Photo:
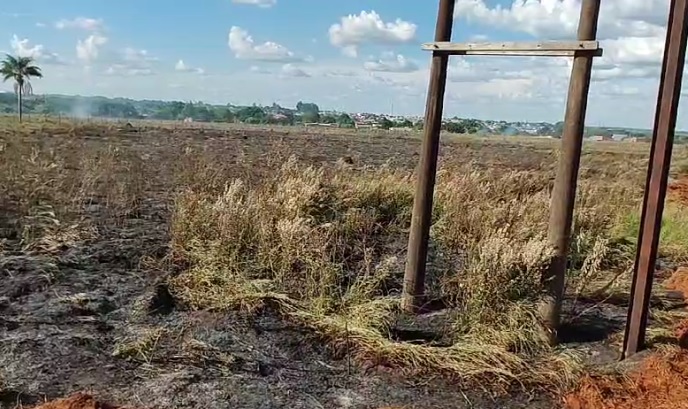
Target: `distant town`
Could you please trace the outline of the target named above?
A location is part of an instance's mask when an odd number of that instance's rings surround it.
[[[25,114],[87,118],[174,120],[186,122],[215,122],[350,128],[371,128],[395,130],[423,129],[423,118],[419,116],[390,115],[361,112],[348,112],[321,110],[317,104],[312,102],[299,102],[293,109],[275,104],[264,106],[218,105],[195,102],[146,100],[136,100],[124,98],[91,97],[60,95],[36,95],[25,98]],[[452,117],[444,120],[443,129],[451,133],[515,136],[528,136],[546,138],[560,138],[563,130],[563,123],[492,120]],[[639,142],[649,140],[651,130],[622,128],[586,127],[586,137],[593,140],[606,141],[628,141]],[[16,109],[16,96],[12,93],[0,93],[0,114],[13,114]],[[677,139],[688,139],[688,134],[678,132]]]

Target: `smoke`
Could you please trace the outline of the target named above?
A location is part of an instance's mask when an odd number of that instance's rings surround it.
[[[77,98],[74,103],[71,107],[69,114],[69,116],[77,119],[87,119],[92,116],[92,108],[90,103],[86,99],[82,98]]]

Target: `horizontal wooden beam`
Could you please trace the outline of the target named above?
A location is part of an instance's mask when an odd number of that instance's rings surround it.
[[[602,56],[602,51],[598,41],[550,41],[546,42],[509,42],[487,43],[464,43],[438,42],[426,43],[422,45],[423,50],[426,50],[454,55],[517,56],[574,56],[581,53],[591,54],[594,56]]]
[[[582,53],[586,53],[586,55],[591,55],[594,57],[599,57],[603,55],[603,51],[601,48],[597,50],[564,51],[465,51],[445,52],[448,54],[452,55],[487,56],[511,56],[534,57],[573,57]],[[444,51],[438,51],[436,52],[444,53]]]

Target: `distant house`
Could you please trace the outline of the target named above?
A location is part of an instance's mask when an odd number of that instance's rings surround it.
[[[355,124],[355,128],[358,129],[362,129],[377,128],[379,125],[377,123],[370,121],[362,121],[360,122],[356,121]]]
[[[629,136],[628,134],[613,134],[612,136],[612,140],[617,141],[622,141],[626,140]]]
[[[590,140],[595,141],[610,141],[612,140],[612,136],[608,135],[594,135],[590,137]]]
[[[304,123],[304,126],[307,127],[339,127],[339,124],[333,123]]]

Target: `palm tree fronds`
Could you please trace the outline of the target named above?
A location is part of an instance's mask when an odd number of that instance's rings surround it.
[[[13,56],[8,54],[4,60],[0,63],[0,74],[4,81],[14,79],[14,90],[17,97],[18,114],[20,122],[22,118],[22,96],[33,94],[33,89],[29,80],[31,77],[40,78],[44,77],[39,66],[33,65],[34,59],[30,57]]]
[[[3,77],[3,82],[12,79],[21,84],[31,77],[41,78],[43,75],[40,67],[33,65],[34,60],[30,57],[16,57],[9,55],[7,55],[6,59],[0,62],[0,73]]]
[[[26,69],[26,75],[30,77],[34,77],[41,78],[43,77],[43,75],[40,68],[36,66],[27,66]]]
[[[18,65],[18,61],[17,58],[9,54],[6,54],[6,60],[2,62],[4,63],[8,63],[8,64],[13,66]]]

